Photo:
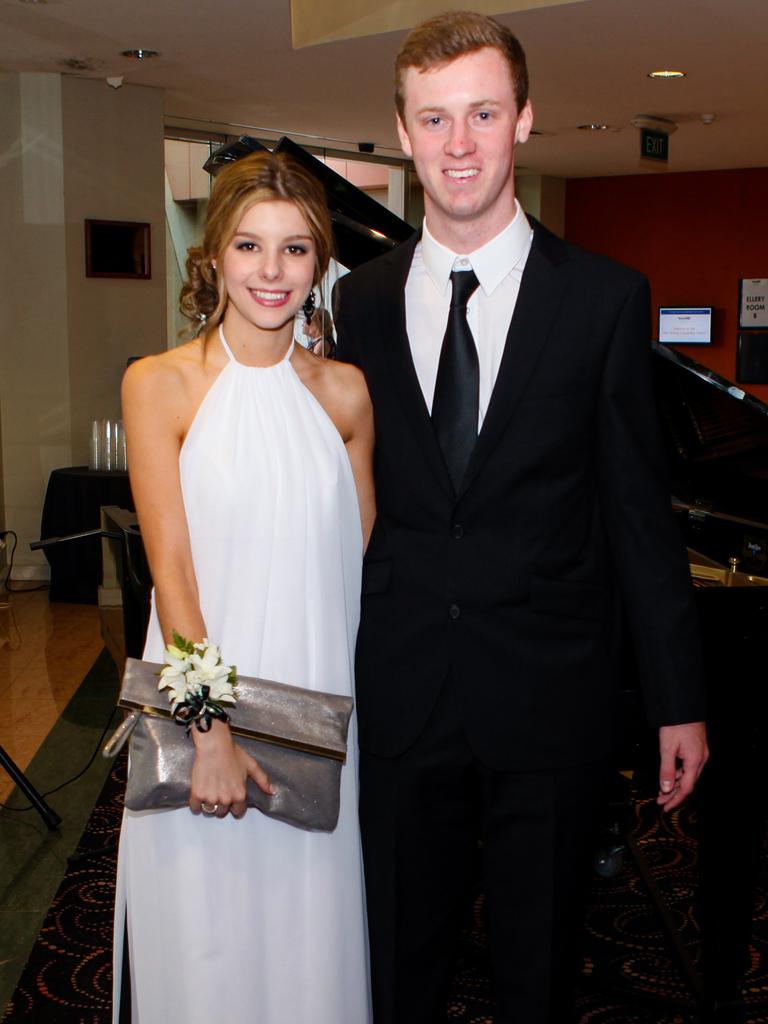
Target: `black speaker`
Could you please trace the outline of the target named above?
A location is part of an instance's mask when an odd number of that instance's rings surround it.
[[[741,331],[738,336],[737,359],[737,381],[741,383],[764,384],[768,383],[768,330],[762,331]]]

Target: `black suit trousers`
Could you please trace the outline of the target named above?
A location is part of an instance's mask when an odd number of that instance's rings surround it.
[[[388,759],[361,752],[361,817],[368,897],[375,1024],[445,1024],[447,991],[454,966],[458,931],[470,911],[474,865],[482,858],[486,926],[489,936],[497,1005],[496,1024],[564,1024],[571,1019],[569,1008],[595,819],[603,803],[607,770],[605,761],[553,771],[511,772],[490,770],[477,759],[465,735],[453,684],[449,677],[427,725],[414,745],[402,755]]]

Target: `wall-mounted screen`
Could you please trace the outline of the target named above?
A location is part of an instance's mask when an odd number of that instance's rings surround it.
[[[708,344],[712,342],[712,307],[659,307],[658,339],[660,343],[673,344]]]

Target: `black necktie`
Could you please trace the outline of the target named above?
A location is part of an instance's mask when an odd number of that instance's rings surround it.
[[[432,422],[455,490],[458,490],[477,437],[479,400],[479,367],[476,347],[466,319],[466,303],[479,284],[475,274],[472,270],[451,272],[452,294],[447,325],[440,356],[432,408]]]

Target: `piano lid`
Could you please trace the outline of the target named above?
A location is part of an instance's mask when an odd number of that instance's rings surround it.
[[[768,406],[726,378],[668,347],[654,344],[654,390],[667,452],[674,494],[683,502],[762,522],[768,520]]]
[[[266,152],[270,151],[263,144],[253,137],[241,135],[236,142],[222,146],[213,151],[203,166],[204,170],[214,177],[226,166],[254,152]]]
[[[318,179],[324,187],[333,225],[337,260],[347,268],[352,269],[394,248],[412,236],[414,229],[402,219],[288,138],[282,137],[274,151],[288,153]]]

